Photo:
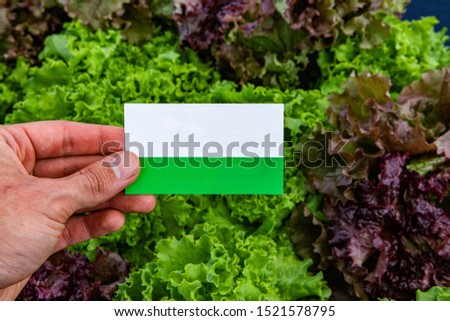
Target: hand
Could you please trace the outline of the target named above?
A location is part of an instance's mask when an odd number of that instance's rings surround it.
[[[149,212],[155,207],[155,196],[125,196],[122,190],[137,178],[139,170],[139,159],[133,154],[124,154],[123,146],[123,129],[110,126],[104,126],[58,121],[42,122],[4,126],[0,126],[0,299],[14,299],[26,282],[29,276],[40,267],[51,254],[68,246],[113,232],[121,228],[125,222],[123,212]],[[113,150],[104,151],[107,142],[116,142]],[[125,156],[129,157],[128,164],[124,165]],[[75,213],[91,213],[87,215],[72,215]]]

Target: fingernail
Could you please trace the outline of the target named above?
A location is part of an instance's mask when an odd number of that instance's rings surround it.
[[[126,180],[134,176],[138,173],[140,166],[139,158],[135,154],[128,152],[123,152],[108,156],[112,158],[109,164],[113,165],[111,167],[116,177],[120,180]]]

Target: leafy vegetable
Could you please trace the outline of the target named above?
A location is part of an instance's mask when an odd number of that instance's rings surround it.
[[[118,0],[110,1],[98,0],[94,1],[78,0],[59,0],[58,2],[64,5],[64,9],[68,13],[70,17],[80,20],[85,24],[87,24],[96,29],[100,28],[105,29],[109,28],[120,29],[125,39],[132,43],[138,43],[142,41],[150,39],[155,28],[154,19],[159,18],[165,20],[171,19],[172,10],[173,5],[171,0]]]
[[[448,204],[448,187],[450,175],[446,150],[449,124],[444,115],[450,106],[445,100],[450,87],[448,68],[423,74],[422,80],[414,82],[400,93],[397,104],[389,94],[390,82],[386,77],[366,73],[347,81],[341,94],[330,95],[329,122],[336,128],[335,135],[329,139],[329,144],[343,140],[347,142],[344,148],[331,156],[342,156],[346,161],[347,167],[339,166],[304,171],[311,191],[317,191],[325,195],[322,209],[326,218],[316,225],[326,227],[332,259],[323,244],[323,233],[317,237],[315,251],[320,253],[322,262],[329,260],[343,273],[346,281],[354,286],[355,294],[362,298],[376,298],[385,297],[398,300],[413,299],[418,288],[424,291],[435,285],[449,287],[450,255],[450,220]],[[299,242],[303,242],[302,234],[293,233]]]
[[[0,123],[3,124],[4,123],[4,119],[7,113],[10,112],[14,103],[23,98],[23,91],[22,87],[27,81],[29,71],[29,67],[23,58],[19,58],[16,62],[16,67],[11,70],[11,68],[4,64],[0,63]]]
[[[450,288],[437,287],[433,287],[428,290],[428,291],[424,292],[419,290],[417,293],[416,300],[419,301],[450,301]]]
[[[179,238],[187,231],[191,230],[198,223],[203,221],[203,217],[207,217],[210,222],[217,222],[217,224],[223,224],[232,225],[233,222],[229,220],[229,215],[223,199],[217,199],[210,197],[195,195],[188,196],[173,195],[159,196],[156,208],[150,215],[132,214],[127,214],[125,227],[116,233],[104,237],[93,239],[73,248],[84,253],[92,260],[95,256],[97,247],[105,247],[118,252],[125,258],[130,261],[133,267],[138,268],[154,258],[155,245],[162,239],[173,237]],[[213,208],[217,214],[213,215]]]
[[[21,56],[30,57],[32,62],[42,48],[43,41],[46,36],[52,33],[60,31],[64,22],[70,20],[64,10],[56,5],[56,1],[32,0],[7,1],[0,1],[0,54],[7,60],[15,60]]]
[[[434,32],[435,19],[427,18],[414,22],[404,22],[385,13],[403,10],[406,0],[337,2],[309,1],[209,1],[177,0],[173,11],[172,1],[73,1],[36,2],[37,21],[55,10],[82,20],[66,24],[63,32],[47,37],[39,58],[39,66],[30,67],[35,61],[18,58],[16,66],[0,64],[0,118],[7,112],[6,123],[13,123],[49,119],[62,119],[122,126],[123,104],[129,102],[178,103],[283,103],[285,107],[285,194],[281,196],[232,196],[168,195],[158,197],[158,205],[151,215],[128,214],[125,227],[116,233],[72,247],[94,261],[99,246],[117,252],[130,262],[132,273],[116,294],[115,299],[266,300],[327,299],[331,295],[329,286],[336,290],[332,298],[353,298],[352,294],[338,289],[338,269],[360,297],[414,299],[416,289],[431,290],[423,295],[445,298],[449,275],[449,224],[447,191],[449,175],[449,68],[427,73],[419,81],[420,73],[450,65],[450,50],[444,45],[448,38],[444,31]],[[106,286],[108,293],[86,290],[85,281],[75,282],[69,274],[78,275],[71,266],[89,260],[66,253],[65,274],[58,284],[73,283],[72,293],[63,293],[51,283],[53,272],[40,271],[47,280],[41,294],[33,294],[43,283],[30,283],[27,296],[47,299],[62,296],[111,299],[113,287]],[[28,32],[20,26],[19,20],[1,20],[0,29],[13,54],[27,47],[16,35]],[[0,9],[0,15],[21,12],[34,9],[9,3]],[[32,35],[34,50],[24,54],[35,55],[48,29]],[[184,48],[180,50],[179,39],[166,23],[174,14]],[[326,166],[310,167],[315,156],[332,160]],[[294,247],[288,242],[286,218],[292,210],[290,232]],[[306,149],[312,139],[326,147],[314,151]],[[394,84],[386,77],[366,71],[368,67],[390,77]],[[354,71],[361,74],[340,87]],[[342,149],[334,148],[342,139],[348,142]],[[327,119],[327,95],[332,92],[330,106]],[[124,42],[123,37],[134,43],[144,41],[139,46]],[[107,29],[94,31],[84,24]],[[213,64],[204,62],[200,57],[213,59]],[[50,260],[45,266],[56,271]],[[55,20],[55,28],[60,28],[61,20]]]
[[[371,48],[382,43],[384,38],[389,34],[389,27],[376,12],[402,11],[408,2],[403,0],[363,1],[354,1],[350,3],[343,1],[294,1],[290,0],[276,1],[265,0],[259,1],[224,0],[218,1],[196,0],[175,0],[174,19],[178,26],[182,43],[196,50],[210,52],[224,74],[243,83],[249,82],[284,88],[294,88],[300,85],[300,72],[305,70],[309,60],[309,53],[326,48],[339,42],[342,38],[357,34],[361,37],[361,41],[356,45],[362,48]],[[229,75],[228,68],[234,71],[234,75]],[[303,76],[308,77],[308,71]]]
[[[385,38],[383,42],[369,50],[358,48],[358,37],[348,37],[328,50],[320,52],[317,62],[321,71],[323,82],[320,86],[322,91],[326,93],[335,92],[349,78],[352,73],[361,74],[369,68],[374,73],[378,73],[390,77],[392,84],[391,94],[395,97],[403,87],[420,78],[422,73],[450,65],[450,51],[446,45],[449,38],[446,28],[435,33],[435,26],[439,23],[435,17],[427,17],[420,20],[410,21],[404,21],[392,16],[384,17],[383,22],[389,26],[391,30],[389,36]]]
[[[416,289],[426,290],[433,285],[449,286],[450,256],[450,217],[446,214],[447,206],[443,209],[439,207],[447,193],[450,174],[446,171],[432,174],[422,177],[418,174],[404,169],[407,159],[405,154],[388,154],[381,158],[379,169],[373,169],[379,174],[377,179],[359,181],[354,188],[355,200],[349,201],[344,205],[339,203],[333,214],[327,213],[331,220],[328,227],[330,245],[338,267],[343,271],[347,281],[355,285],[357,292],[361,283],[365,293],[373,298],[384,297],[395,299],[414,299]],[[358,293],[361,297],[365,294]]]
[[[29,281],[18,297],[19,300],[110,300],[117,288],[117,284],[124,281],[128,273],[128,263],[121,258],[118,254],[98,249],[97,256],[94,261],[90,262],[87,258],[79,253],[72,255],[66,250],[61,251],[54,254],[32,275]]]
[[[77,18],[90,24],[93,28],[98,28],[107,21],[107,19],[120,10],[121,10],[124,4],[130,2],[130,0],[117,0],[109,1],[97,0],[93,1],[79,0],[64,0],[62,1],[57,1],[64,5],[66,10],[72,18]]]
[[[117,298],[188,299],[238,298],[285,299],[313,298],[325,299],[331,295],[321,274],[313,274],[309,271],[312,261],[298,261],[282,224],[296,204],[303,201],[306,194],[303,184],[304,179],[296,167],[286,170],[286,193],[281,196],[230,196],[168,195],[158,197],[158,206],[151,215],[128,215],[124,228],[119,232],[78,245],[72,249],[84,253],[92,260],[99,246],[119,253],[130,262],[134,272],[120,292]],[[47,37],[41,54],[42,66],[30,68],[23,86],[24,95],[14,106],[12,113],[7,116],[7,123],[52,119],[63,119],[106,124],[123,125],[123,104],[127,102],[196,102],[200,103],[237,102],[278,102],[286,104],[287,135],[294,143],[320,120],[325,120],[326,98],[317,91],[306,92],[301,90],[288,92],[250,85],[241,87],[229,81],[221,81],[219,76],[209,64],[202,63],[196,53],[189,49],[180,51],[176,36],[169,32],[158,33],[148,42],[138,46],[124,43],[118,31],[93,31],[77,22],[67,24],[65,32]],[[167,257],[168,252],[182,253],[184,257]],[[165,271],[154,273],[157,266],[167,266]],[[219,257],[220,251],[231,257],[225,261]],[[186,256],[186,249],[192,249],[193,257]],[[149,272],[153,277],[152,285],[147,279]],[[168,270],[176,265],[177,273]]]
[[[25,98],[14,105],[14,112],[7,118],[9,123],[49,119],[69,119],[77,121],[122,125],[123,102],[194,102],[199,92],[204,91],[214,82],[218,80],[218,75],[208,65],[200,63],[199,58],[189,50],[179,53],[176,37],[168,32],[155,37],[152,41],[140,47],[128,45],[121,41],[120,33],[115,31],[101,32],[92,32],[78,22],[68,25],[65,33],[50,36],[46,40],[46,46],[40,55],[43,62],[41,67],[31,69],[29,79],[23,87]]]
[[[403,89],[398,98],[400,113],[411,122],[425,131],[428,140],[432,140],[436,139],[435,143],[438,148],[438,153],[444,153],[448,159],[450,156],[450,150],[446,143],[447,137],[444,133],[449,129],[450,121],[450,117],[449,113],[450,107],[450,66],[440,70],[432,71],[423,75],[421,79],[415,82]]]
[[[79,0],[21,0],[17,1],[0,1],[0,53],[8,60],[14,61],[20,56],[28,57],[31,63],[35,64],[37,55],[43,47],[43,42],[46,36],[61,31],[63,24],[72,18],[80,20],[84,23],[98,29],[116,28],[121,30],[124,37],[132,43],[137,43],[150,38],[155,28],[154,20],[159,18],[160,24],[166,21],[170,23],[173,6],[172,1],[158,0],[119,0],[109,1],[97,0],[93,1]]]
[[[231,227],[223,227],[207,223],[197,225],[190,233],[178,239],[174,237],[162,240],[156,246],[157,258],[138,271],[131,274],[128,283],[120,286],[118,294],[118,299],[139,300],[159,300],[163,299],[190,300],[289,300],[310,297],[325,299],[330,295],[330,291],[324,284],[320,273],[314,276],[307,271],[312,262],[310,259],[302,262],[296,258],[291,249],[291,244],[284,238],[284,244],[277,245],[271,238],[263,235],[255,236],[246,236],[245,232]]]

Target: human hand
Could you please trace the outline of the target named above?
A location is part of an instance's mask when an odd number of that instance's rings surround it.
[[[123,153],[123,129],[117,127],[94,125],[60,121],[48,121],[0,127],[0,299],[14,299],[25,284],[29,276],[40,267],[51,254],[68,246],[113,232],[121,228],[125,220],[123,212],[149,212],[155,207],[155,196],[127,196],[121,191],[138,177],[139,161],[135,155]],[[110,145],[109,150],[103,150],[108,142],[117,142]],[[129,158],[129,164],[124,164],[125,155]],[[72,215],[75,213],[92,213],[87,215]]]

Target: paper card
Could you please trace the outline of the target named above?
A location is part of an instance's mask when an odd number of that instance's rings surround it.
[[[126,189],[126,194],[283,194],[284,157],[283,152],[283,122],[284,108],[282,104],[125,104],[125,149],[138,155],[141,163],[141,170],[138,179]]]

